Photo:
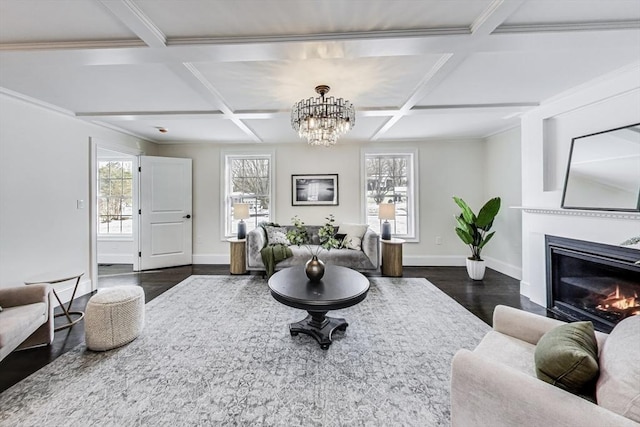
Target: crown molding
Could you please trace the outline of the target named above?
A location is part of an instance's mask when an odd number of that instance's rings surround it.
[[[123,40],[97,40],[75,41],[40,42],[12,43],[8,43],[0,44],[0,51],[34,51],[38,50],[43,51],[49,50],[96,49],[111,49],[120,48],[147,47],[147,44],[138,39],[127,39]]]
[[[11,90],[6,88],[0,87],[0,94],[46,109],[52,111],[63,114],[69,116],[74,117],[76,116],[74,112],[70,110],[46,102]]]
[[[594,22],[559,23],[539,24],[505,24],[498,27],[494,30],[492,34],[527,33],[554,32],[596,31],[617,30],[636,30],[640,29],[640,21],[636,20],[626,20],[622,21]]]
[[[167,40],[167,46],[190,45],[204,45],[217,44],[221,45],[234,44],[255,44],[299,42],[342,40],[363,40],[397,38],[417,38],[434,36],[453,35],[468,35],[471,33],[469,27],[445,27],[441,28],[427,28],[407,30],[388,30],[325,33],[278,35],[245,36],[227,37],[186,37],[172,38]]]

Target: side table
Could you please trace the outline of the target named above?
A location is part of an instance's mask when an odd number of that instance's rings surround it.
[[[79,322],[84,316],[84,312],[80,311],[71,311],[71,307],[81,278],[84,274],[84,272],[75,272],[71,273],[49,273],[30,278],[24,283],[27,285],[42,283],[53,284],[74,280],[76,280],[71,298],[66,307],[61,301],[54,287],[51,288],[63,312],[54,315],[54,317],[66,316],[68,323],[54,328],[54,332],[71,327]],[[79,316],[74,320],[71,316]]]
[[[230,242],[230,274],[244,274],[247,272],[246,265],[246,239],[229,238],[227,242]]]
[[[400,277],[403,275],[402,256],[402,247],[406,240],[395,238],[388,240],[381,240],[382,246],[382,261],[381,272],[383,276]]]

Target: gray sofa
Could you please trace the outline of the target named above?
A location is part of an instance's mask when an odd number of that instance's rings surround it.
[[[37,284],[5,288],[0,288],[0,306],[2,310],[0,314],[0,361],[16,349],[21,349],[41,345],[49,345],[53,340],[54,326],[53,305],[51,301],[51,292],[50,285],[44,284]]]
[[[538,379],[535,372],[534,354],[537,343],[545,333],[563,322],[504,306],[496,306],[493,319],[493,330],[488,333],[474,351],[460,350],[454,357],[452,363],[451,408],[452,426],[485,426],[500,427],[523,426],[640,427],[640,316],[631,316],[619,323],[609,335],[596,332],[599,354],[599,374],[596,386],[597,404]]]
[[[317,257],[327,265],[339,265],[363,272],[379,270],[380,262],[380,246],[379,235],[369,227],[363,236],[361,246],[362,250],[356,250],[343,248],[327,251],[323,249]],[[247,240],[246,249],[247,269],[251,271],[266,271],[260,252],[267,242],[267,238],[263,228],[259,227],[247,233]],[[293,256],[280,262],[276,266],[276,270],[296,265],[304,265],[311,257],[309,249],[304,246],[290,245]],[[310,237],[312,250],[316,248],[319,243],[318,232],[320,226],[308,225],[305,226]],[[289,230],[294,226],[284,226]]]

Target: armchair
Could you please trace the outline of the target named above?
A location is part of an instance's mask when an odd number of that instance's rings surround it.
[[[633,316],[618,324],[609,335],[596,332],[600,362],[600,375],[596,388],[597,404],[536,378],[534,356],[537,342],[547,331],[566,322],[540,316],[505,306],[497,306],[494,312],[493,330],[488,333],[474,351],[460,350],[454,357],[452,363],[451,406],[452,426],[541,426],[545,425],[595,427],[609,426],[628,427],[639,427],[640,401],[640,316]]]
[[[49,284],[38,284],[4,288],[0,288],[0,306],[2,310],[0,314],[0,361],[15,349],[20,349],[43,345],[49,345],[53,341],[54,325],[53,305],[51,301],[51,289]]]

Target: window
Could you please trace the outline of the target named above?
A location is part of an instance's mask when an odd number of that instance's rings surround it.
[[[133,202],[132,197],[133,191],[133,162],[129,160],[104,160],[98,161],[98,234],[103,236],[114,235],[125,235],[132,236],[132,212]]]
[[[232,236],[236,234],[239,220],[233,218],[233,203],[249,203],[250,218],[245,219],[247,232],[257,227],[260,222],[269,220],[271,216],[271,195],[272,191],[271,154],[260,154],[258,155],[225,155],[225,169],[226,173],[225,184],[225,197],[226,203],[224,208],[225,228],[225,236]]]
[[[381,223],[378,217],[378,204],[383,203],[395,203],[395,221],[391,221],[392,233],[395,236],[410,239],[416,238],[416,228],[415,223],[417,202],[415,192],[416,184],[414,176],[414,153],[364,153],[364,181],[366,186],[365,191],[366,220],[370,227],[380,233]]]

